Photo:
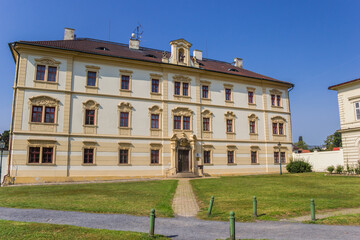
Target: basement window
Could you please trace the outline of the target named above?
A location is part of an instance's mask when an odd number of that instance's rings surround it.
[[[144,55],[147,57],[156,58],[157,58],[155,55],[149,54]]]
[[[105,47],[97,47],[96,49],[98,50],[109,51],[109,49]]]

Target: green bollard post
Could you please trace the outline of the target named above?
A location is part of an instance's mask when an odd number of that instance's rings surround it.
[[[253,198],[253,217],[257,217],[257,199],[255,195]]]
[[[232,211],[231,210],[229,219],[230,223],[230,240],[235,240],[235,213]]]
[[[149,234],[151,237],[154,236],[155,220],[155,209],[151,209],[150,216],[150,225]]]
[[[210,216],[211,214],[214,201],[214,196],[212,196],[210,202],[208,210],[208,214],[206,215]]]
[[[311,199],[311,205],[310,203],[311,213],[311,220],[314,221],[316,220],[315,213],[315,206],[314,199]]]

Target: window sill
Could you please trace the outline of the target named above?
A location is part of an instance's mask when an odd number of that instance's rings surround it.
[[[286,135],[284,134],[273,134],[273,136],[280,137],[286,137]]]
[[[158,92],[150,92],[151,95],[161,96],[162,94]]]
[[[256,106],[256,103],[248,103],[249,106]]]
[[[211,131],[204,131],[203,129],[203,133],[214,133]]]
[[[175,97],[173,98],[190,98],[188,99],[192,98],[188,95],[174,95],[176,94],[172,95]]]
[[[98,89],[98,87],[96,86],[91,86],[85,85],[85,88],[94,89]]]
[[[96,164],[94,163],[83,163],[80,165],[85,166],[96,166]]]
[[[238,164],[235,163],[227,163],[228,166],[234,166]]]
[[[33,166],[56,166],[56,164],[54,163],[26,163],[26,165]]]
[[[120,163],[116,165],[120,166],[132,166],[132,164],[126,163]]]
[[[133,128],[129,127],[117,127],[120,129],[131,130]]]
[[[251,163],[251,165],[260,165],[260,163]]]
[[[272,108],[283,109],[283,108],[284,107],[280,106],[271,105]]]
[[[204,166],[213,166],[215,164],[209,163],[204,163]]]
[[[258,134],[256,133],[249,133],[249,135],[254,136],[258,136]]]
[[[159,128],[150,128],[151,131],[161,131],[161,129]]]
[[[153,163],[149,164],[149,166],[162,166],[162,164],[158,163]]]
[[[55,82],[42,80],[34,80],[34,82],[39,83],[44,83],[49,84],[58,85],[58,83],[56,80]]]
[[[279,165],[281,164],[279,163],[274,163],[274,165]],[[286,162],[284,163],[285,162],[280,163],[283,164],[281,165],[286,164]]]
[[[83,127],[92,128],[97,128],[97,126],[95,125],[85,125],[84,123]]]
[[[201,98],[201,100],[207,101],[211,101],[211,99],[209,98]]]
[[[29,124],[38,125],[43,125],[54,126],[58,124],[56,123],[52,123],[38,122],[29,122]]]
[[[234,103],[234,101],[232,100],[225,100],[225,103]]]
[[[119,89],[120,92],[133,92],[129,89]]]
[[[192,132],[192,130],[188,130],[178,129],[173,129],[174,132]]]
[[[235,132],[226,132],[226,134],[233,135],[235,135]]]

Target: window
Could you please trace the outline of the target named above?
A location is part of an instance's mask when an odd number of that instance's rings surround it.
[[[189,84],[187,83],[183,83],[183,96],[188,96],[188,90]]]
[[[279,131],[279,135],[283,135],[284,133],[283,129],[284,131],[283,127],[283,123],[279,123],[278,125]]]
[[[355,104],[355,108],[356,120],[360,120],[360,102],[356,102]]]
[[[285,163],[286,161],[285,152],[281,152],[280,155],[280,159],[281,163]]]
[[[95,125],[95,110],[86,110],[85,113],[85,125]]]
[[[248,102],[249,104],[253,104],[254,102],[254,93],[251,91],[249,91],[248,94]]]
[[[157,148],[156,150],[152,149],[151,152],[151,164],[159,164],[159,151]]]
[[[274,163],[279,163],[279,152],[274,152]]]
[[[54,161],[54,147],[50,146],[30,146],[29,148],[28,163],[42,164],[52,164]]]
[[[51,147],[43,147],[42,163],[52,163],[53,155],[53,148]]]
[[[45,72],[46,66],[44,65],[37,65],[36,80],[44,81],[45,79]]]
[[[275,95],[271,95],[271,105],[274,106],[275,106]]]
[[[174,116],[174,129],[181,129],[181,116]]]
[[[45,107],[45,117],[44,122],[47,123],[54,123],[55,119],[55,107]]]
[[[210,131],[210,119],[208,118],[203,118],[203,131]]]
[[[128,164],[128,156],[129,150],[127,149],[120,149],[120,156],[119,163],[122,164]]]
[[[94,162],[94,148],[84,148],[84,153],[83,158],[84,156],[83,163],[86,164],[93,164]]]
[[[183,130],[190,130],[190,117],[184,116],[183,119]]]
[[[277,100],[277,106],[281,106],[281,96],[279,95],[276,96]]]
[[[227,132],[231,133],[232,131],[233,133],[233,120],[231,119],[227,119],[226,124],[227,122]]]
[[[231,101],[231,89],[230,88],[226,88],[225,91],[225,100],[227,101]]]
[[[33,106],[32,109],[32,115],[31,122],[42,122],[42,110],[43,110],[42,106]]]
[[[29,150],[29,158],[28,162],[31,163],[39,163],[40,155],[40,147],[30,147]]]
[[[228,164],[233,164],[234,162],[234,151],[230,150],[232,151],[227,151],[227,156]]]
[[[87,74],[87,86],[94,86],[95,88],[96,84],[96,79],[97,73],[92,71],[88,71]]]
[[[126,75],[122,75],[121,78],[121,89],[123,90],[127,90],[131,89],[129,87],[130,76]]]
[[[204,164],[210,164],[211,162],[211,154],[210,156],[211,152],[212,151],[206,150],[204,152]]]
[[[253,164],[257,163],[257,151],[251,151],[251,163]]]
[[[57,67],[50,67],[49,65],[48,70],[48,81],[51,82],[56,82]]]
[[[174,94],[176,95],[180,95],[180,89],[181,83],[179,82],[175,82],[174,89]]]
[[[208,99],[209,97],[209,87],[204,85],[202,87],[202,98]]]
[[[251,134],[255,134],[256,133],[255,128],[255,121],[251,121],[249,122],[250,124],[250,132]]]
[[[278,124],[276,123],[271,124],[273,125],[273,134],[277,134],[278,132],[277,128]]]
[[[152,93],[159,93],[159,80],[157,79],[152,79]]]
[[[151,128],[154,129],[159,129],[159,114],[151,114]]]
[[[120,115],[120,127],[129,127],[129,113],[127,112],[121,112]]]

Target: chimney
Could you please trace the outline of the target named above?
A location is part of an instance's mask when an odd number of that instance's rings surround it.
[[[134,39],[130,39],[129,42],[129,48],[132,49],[139,49],[139,40]]]
[[[241,58],[234,58],[234,66],[236,67],[243,68],[243,59]]]
[[[67,28],[65,28],[64,35],[64,40],[74,40],[75,38],[75,33],[74,35],[75,29]]]
[[[193,57],[196,57],[196,59],[202,61],[202,51],[200,50],[195,50],[197,49],[193,50]]]

